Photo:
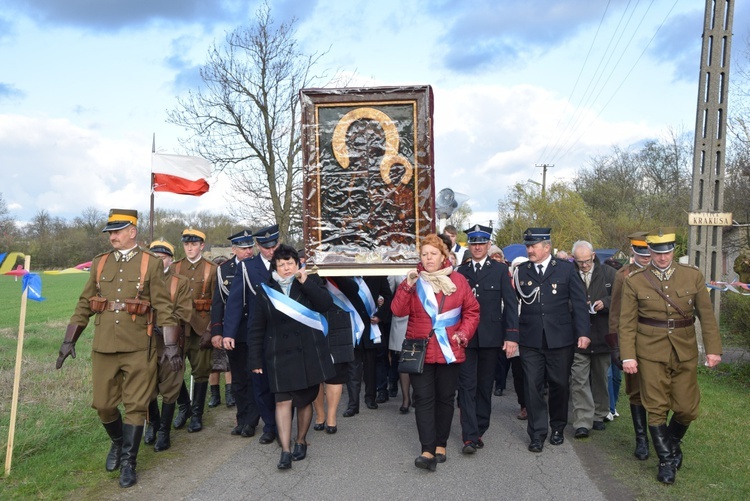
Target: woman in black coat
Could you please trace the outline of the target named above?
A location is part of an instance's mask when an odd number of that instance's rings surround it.
[[[275,415],[282,451],[278,469],[289,469],[292,461],[305,459],[307,447],[306,436],[312,420],[312,403],[317,395],[320,383],[333,376],[335,372],[326,339],[320,325],[314,325],[317,313],[326,312],[334,302],[318,277],[308,275],[304,269],[300,270],[298,252],[292,247],[282,244],[276,249],[271,260],[272,278],[259,289],[257,301],[249,329],[249,366],[254,373],[262,373],[263,360],[265,360],[271,392],[275,395],[276,406]],[[290,451],[292,419],[292,407],[297,407],[297,435],[293,452]],[[303,314],[286,313],[290,305],[292,311],[301,310]]]

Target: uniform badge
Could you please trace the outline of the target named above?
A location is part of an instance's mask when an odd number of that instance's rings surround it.
[[[552,294],[557,294],[557,285],[559,284],[553,283],[552,286]]]
[[[530,286],[532,286],[532,282],[530,281],[528,281],[527,285]]]

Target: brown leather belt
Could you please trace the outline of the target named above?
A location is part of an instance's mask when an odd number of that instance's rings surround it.
[[[108,301],[107,307],[106,310],[109,311],[127,311],[127,307],[126,303],[122,302],[114,301]]]
[[[688,327],[694,324],[695,318],[693,317],[689,319],[670,319],[666,321],[652,319],[639,316],[637,322],[654,327],[665,328],[669,329],[680,328]]]

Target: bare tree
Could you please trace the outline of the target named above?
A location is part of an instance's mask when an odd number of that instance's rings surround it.
[[[264,3],[257,12],[252,27],[239,27],[227,35],[222,45],[213,44],[208,53],[208,59],[200,71],[203,87],[178,100],[176,108],[168,113],[168,121],[186,128],[193,134],[181,143],[192,153],[202,156],[229,175],[234,190],[228,209],[232,215],[259,225],[275,222],[279,224],[282,238],[287,238],[292,220],[300,220],[301,181],[299,90],[318,79],[311,73],[322,54],[304,55],[298,48],[295,38],[294,20],[277,25],[271,17],[269,4]]]

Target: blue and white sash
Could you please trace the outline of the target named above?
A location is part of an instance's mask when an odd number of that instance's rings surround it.
[[[328,280],[326,280],[326,287],[332,296],[334,304],[343,310],[349,313],[351,320],[353,345],[355,346],[359,344],[362,335],[365,329],[365,326],[358,312],[349,299],[333,284]]]
[[[457,360],[451,348],[446,328],[457,324],[460,320],[461,306],[442,313],[438,313],[439,309],[435,294],[430,284],[420,277],[417,282],[417,293],[423,307],[431,319],[434,332],[446,362],[450,364]]]
[[[373,317],[377,311],[376,303],[367,285],[361,277],[354,277],[355,282],[358,284],[358,294],[365,307],[369,317]],[[371,329],[370,339],[376,344],[381,343],[381,338],[382,336],[378,324],[371,323],[370,327]]]
[[[260,284],[276,310],[301,323],[314,329],[322,331],[325,337],[327,336],[328,328],[327,321],[323,315],[310,309],[280,292],[264,284]]]

